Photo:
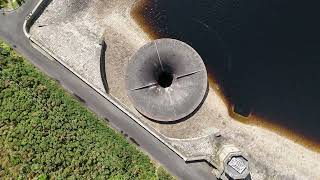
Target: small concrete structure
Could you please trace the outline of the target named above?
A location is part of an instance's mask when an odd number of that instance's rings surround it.
[[[214,159],[214,163],[216,168],[218,168],[214,172],[219,179],[227,180],[231,179],[234,180],[238,180],[249,179],[250,177],[250,173],[248,159],[247,155],[241,151],[235,146],[231,144],[226,144],[221,146]]]
[[[137,110],[145,116],[156,121],[167,122],[179,120],[191,114],[200,105],[204,98],[206,93],[208,84],[207,73],[205,66],[199,54],[190,46],[180,41],[172,39],[158,39],[143,46],[132,58],[127,68],[126,77],[126,84],[128,95]]]

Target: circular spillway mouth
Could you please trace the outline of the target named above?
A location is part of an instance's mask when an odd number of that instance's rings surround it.
[[[173,81],[173,74],[170,72],[165,70],[161,72],[160,73],[157,79],[157,82],[161,87],[166,88],[171,86]]]
[[[207,89],[207,72],[204,64],[198,53],[190,46],[183,42],[172,39],[159,39],[145,45],[136,52],[129,62],[126,73],[126,87],[129,98],[136,109],[143,115],[150,119],[157,121],[166,122],[177,121],[189,115],[196,110],[204,99]]]

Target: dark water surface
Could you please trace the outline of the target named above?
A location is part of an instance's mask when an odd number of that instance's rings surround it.
[[[131,11],[134,17],[154,38],[166,37],[175,38],[186,42],[195,48],[203,58],[209,72],[217,81],[228,101],[234,105],[239,113],[247,114],[251,111],[255,115],[306,137],[316,143],[320,144],[320,120],[319,116],[320,106],[320,1],[274,0],[151,0],[143,0]]]

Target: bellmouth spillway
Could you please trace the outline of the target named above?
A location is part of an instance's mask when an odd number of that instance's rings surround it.
[[[215,1],[207,0],[201,1],[179,0],[175,1],[165,0],[160,1],[152,0],[144,0],[131,12],[135,19],[153,38],[160,38],[167,37],[179,39],[193,46],[203,59],[209,72],[220,86],[224,95],[229,103],[233,105],[238,112],[246,114],[250,111],[253,115],[271,123],[285,128],[294,133],[305,137],[315,143],[320,144],[319,118],[317,113],[320,99],[320,65],[319,61],[320,55],[320,25],[317,21],[320,16],[318,9],[320,2],[301,3],[300,1],[265,1],[261,0],[255,1]]]
[[[207,72],[204,64],[198,53],[190,46],[180,41],[172,39],[159,39],[149,43],[139,49],[137,53],[133,56],[131,61],[127,68],[126,78],[127,92],[132,102],[140,113],[151,119],[162,122],[168,122],[180,120],[186,117],[196,110],[203,100],[207,91],[208,82],[207,79]]]

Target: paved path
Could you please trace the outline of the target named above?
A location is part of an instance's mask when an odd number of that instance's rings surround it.
[[[100,116],[109,120],[112,127],[126,134],[133,139],[139,146],[143,150],[149,154],[153,158],[162,164],[174,175],[180,179],[190,179],[194,180],[209,179],[216,179],[211,172],[212,168],[207,163],[203,162],[190,163],[186,164],[182,159],[166,146],[139,125],[133,120],[117,108],[111,103],[67,69],[57,62],[50,60],[32,47],[29,41],[25,36],[23,32],[23,23],[25,18],[34,7],[39,0],[28,0],[24,5],[14,12],[4,15],[0,14],[0,37],[6,41],[38,68],[54,79],[58,80],[64,88],[80,97],[86,104],[89,108]]]

